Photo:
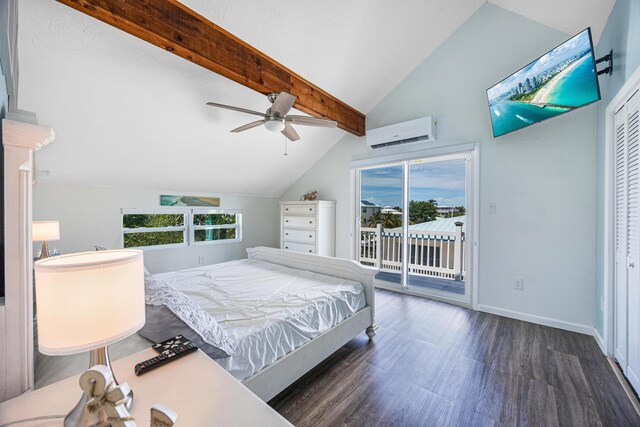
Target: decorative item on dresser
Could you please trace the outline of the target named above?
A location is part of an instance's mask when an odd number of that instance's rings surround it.
[[[316,190],[311,190],[306,193],[299,199],[302,201],[315,201],[317,198],[318,191]]]
[[[280,202],[281,206],[281,249],[327,256],[335,256],[335,201],[329,201],[315,200],[313,201],[290,201]]]

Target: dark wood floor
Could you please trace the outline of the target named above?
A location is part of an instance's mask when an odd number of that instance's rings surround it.
[[[421,298],[378,290],[376,294],[377,302],[378,335],[369,343],[364,334],[354,339],[293,385],[268,403],[296,426],[621,426],[640,426],[640,421],[608,363],[592,337],[478,312]]]
[[[408,285],[410,289],[421,290],[435,290],[448,292],[457,294],[464,295],[465,291],[465,282],[460,280],[447,279],[421,276],[410,274],[408,277]],[[401,273],[382,272],[378,272],[375,277],[376,279],[400,285],[401,281]]]

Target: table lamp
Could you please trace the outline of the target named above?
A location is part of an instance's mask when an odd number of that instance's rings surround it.
[[[90,351],[90,367],[103,364],[111,370],[107,346],[135,333],[145,324],[145,315],[143,259],[143,251],[128,249],[78,253],[42,259],[34,264],[37,301],[38,341],[40,353],[51,355],[66,355]],[[77,405],[66,417],[64,423],[65,427],[91,425],[97,422],[85,407],[90,398],[84,393]],[[133,395],[131,391],[125,406],[130,408]]]
[[[32,226],[32,242],[42,241],[42,246],[41,253],[38,259],[40,260],[49,257],[47,245],[47,241],[56,241],[60,239],[59,230],[59,221],[33,221]]]

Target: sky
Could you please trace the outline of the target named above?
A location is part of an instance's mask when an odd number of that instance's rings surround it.
[[[440,206],[465,206],[465,160],[453,160],[448,161],[425,163],[418,163],[410,165],[410,181],[409,200],[424,200],[435,199]],[[379,206],[387,206],[394,207],[402,205],[402,165],[362,170],[361,176],[361,199],[369,201]]]
[[[555,66],[575,55],[589,49],[590,45],[589,32],[585,30],[561,45],[540,57],[494,86],[488,90],[488,95],[490,100],[496,98],[509,91],[516,86],[518,82],[522,82],[527,78],[531,79],[535,76],[537,76]]]

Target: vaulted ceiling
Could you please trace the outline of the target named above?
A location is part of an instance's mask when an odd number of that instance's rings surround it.
[[[234,135],[228,130],[253,120],[252,116],[206,107],[205,102],[212,101],[263,111],[269,106],[266,97],[52,0],[21,0],[19,6],[19,42],[20,82],[18,107],[38,113],[40,122],[56,129],[57,141],[38,155],[38,169],[49,171],[48,183],[101,186],[129,186],[271,196],[278,197],[345,134],[343,130],[297,127],[302,139],[285,147],[284,136],[258,128]],[[292,0],[259,1],[205,0],[182,0],[184,4],[343,101],[367,114],[384,96],[465,22],[486,1],[480,0],[409,0],[395,3],[367,0],[308,2]],[[571,35],[590,25],[597,41],[615,0],[491,0],[495,4]]]

